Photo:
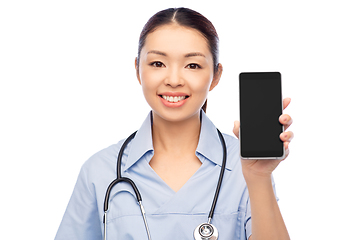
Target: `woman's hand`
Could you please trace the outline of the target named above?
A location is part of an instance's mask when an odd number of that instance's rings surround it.
[[[279,118],[279,122],[284,125],[284,132],[280,134],[280,139],[284,142],[285,152],[285,158],[281,160],[242,160],[242,167],[244,176],[247,181],[254,177],[258,178],[259,177],[263,177],[270,178],[271,174],[281,161],[285,160],[289,154],[289,144],[292,139],[294,135],[291,131],[286,131],[288,127],[293,123],[292,118],[287,114],[282,114]],[[234,127],[233,131],[235,135],[239,138],[239,132],[240,124],[239,120],[234,122]],[[291,99],[286,97],[283,101],[283,105],[284,109],[290,104]]]

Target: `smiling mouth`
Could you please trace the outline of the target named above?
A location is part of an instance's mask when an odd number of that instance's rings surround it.
[[[182,101],[189,97],[190,96],[172,96],[160,95],[161,97],[167,101],[172,103],[176,103],[180,101]]]

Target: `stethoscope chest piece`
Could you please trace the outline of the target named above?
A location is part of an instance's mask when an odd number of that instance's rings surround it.
[[[195,228],[194,232],[194,236],[195,240],[217,240],[218,236],[218,230],[212,224],[208,223],[203,223],[201,224]]]

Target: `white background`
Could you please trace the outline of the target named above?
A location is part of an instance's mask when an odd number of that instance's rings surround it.
[[[215,1],[64,1],[4,1],[0,1],[0,156],[1,212],[0,239],[53,239],[61,220],[75,183],[81,166],[92,154],[126,137],[140,126],[150,109],[145,100],[135,75],[134,62],[137,52],[137,41],[143,25],[156,12],[165,8],[183,6],[193,8],[209,18],[217,29],[220,39],[220,61],[225,68],[220,84],[209,94],[208,115],[221,131],[231,134],[234,120],[238,119],[238,74],[243,71],[281,71],[283,79],[283,95],[291,97],[292,102],[286,111],[295,119],[291,129],[296,135],[290,146],[290,156],[274,172],[280,207],[292,239],[360,239],[359,227],[360,203],[359,187],[360,183],[358,142],[359,128],[358,118],[359,114],[360,19],[359,4],[355,1]]]

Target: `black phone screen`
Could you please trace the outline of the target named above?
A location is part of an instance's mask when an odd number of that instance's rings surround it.
[[[240,133],[240,141],[241,157],[246,158],[282,158],[284,154],[284,150],[283,143],[279,136],[283,131],[283,126],[279,122],[279,118],[282,113],[281,76],[279,72],[254,72],[252,73],[241,73],[240,76]]]

